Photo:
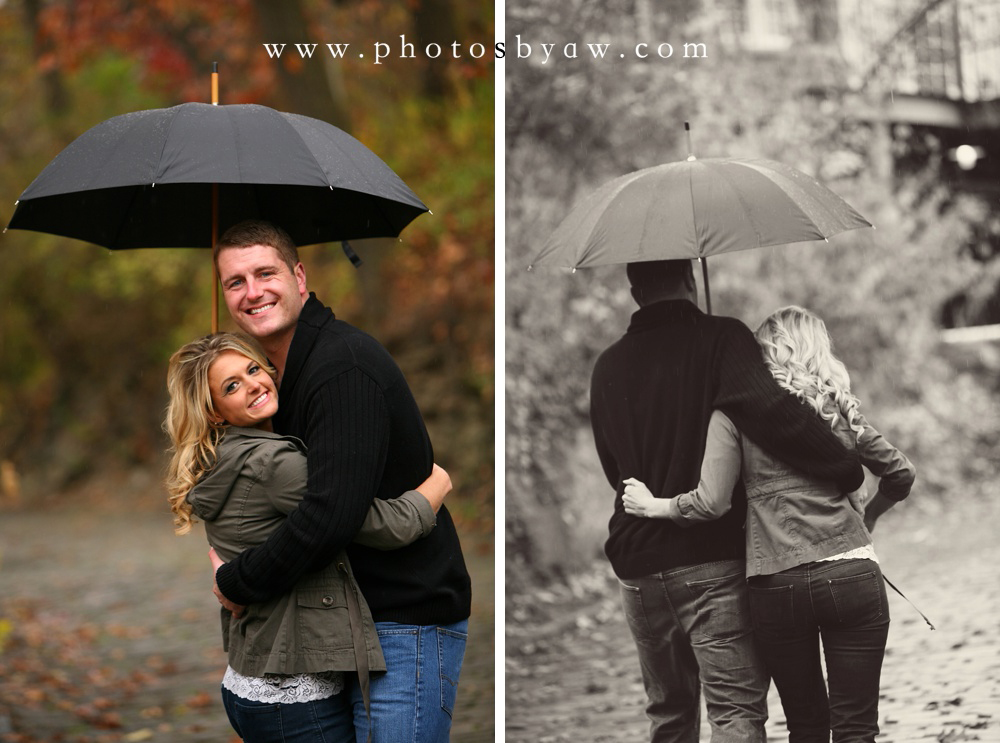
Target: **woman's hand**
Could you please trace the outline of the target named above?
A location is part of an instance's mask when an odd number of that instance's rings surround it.
[[[236,605],[223,595],[218,587],[218,583],[214,581],[214,575],[225,562],[220,558],[213,547],[209,551],[209,557],[212,564],[213,572],[213,591],[216,597],[222,606],[231,612],[235,618],[239,618],[244,613],[245,607],[240,605]]]
[[[433,467],[431,475],[421,484],[415,489],[428,500],[436,514],[439,510],[445,498],[452,489],[452,482],[450,477],[446,471],[435,463]]]
[[[626,487],[623,496],[623,502],[626,513],[635,516],[649,518],[667,518],[666,509],[667,501],[663,499],[656,499],[643,482],[633,478],[629,478],[623,481]]]

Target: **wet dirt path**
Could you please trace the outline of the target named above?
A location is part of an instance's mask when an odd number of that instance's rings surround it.
[[[936,624],[932,632],[912,607],[890,590],[891,627],[883,673],[880,711],[881,743],[1000,741],[1000,506],[999,492],[994,500],[915,509],[886,516],[874,536],[884,573]],[[618,603],[616,583],[605,561],[595,563],[589,575],[535,595],[530,601],[508,601],[506,632],[506,740],[512,743],[610,742],[648,740],[648,724],[644,711],[645,698],[634,647]],[[769,701],[768,741],[787,740],[779,699],[772,688]],[[709,741],[709,727],[703,721],[701,741]]]
[[[173,536],[168,514],[150,508],[125,514],[120,509],[60,507],[53,511],[0,511],[0,742],[65,741],[83,743],[123,741],[211,741],[219,743],[236,740],[222,708],[217,689],[226,663],[221,647],[218,606],[212,594],[206,542],[201,529],[184,537]],[[493,537],[463,533],[463,547],[473,580],[474,602],[467,653],[461,679],[452,737],[455,742],[478,743],[494,740]]]

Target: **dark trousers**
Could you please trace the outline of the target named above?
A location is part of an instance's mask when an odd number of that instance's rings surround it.
[[[623,609],[637,649],[648,702],[646,710],[651,722],[650,739],[654,743],[698,743],[700,730],[700,692],[704,693],[712,743],[765,743],[768,679],[755,647],[750,623],[744,560],[731,560],[684,567],[635,579],[620,579]]]
[[[772,575],[749,578],[750,606],[758,648],[779,693],[787,722],[790,743],[829,743],[832,730],[834,743],[872,743],[878,731],[878,703],[880,676],[889,626],[889,612],[884,581],[877,562],[863,559],[807,563]],[[820,658],[820,639],[827,667],[829,693],[824,682]]]

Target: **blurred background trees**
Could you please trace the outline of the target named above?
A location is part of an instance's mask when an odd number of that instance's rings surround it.
[[[1000,349],[996,344],[952,345],[942,343],[942,330],[950,325],[1000,323],[996,307],[1000,289],[996,149],[969,172],[956,167],[954,154],[964,135],[980,146],[995,138],[994,92],[936,92],[909,85],[909,68],[889,65],[895,50],[870,29],[848,28],[858,3],[803,0],[768,3],[715,0],[619,0],[604,4],[537,0],[508,5],[506,256],[506,541],[508,597],[586,566],[602,552],[613,492],[598,464],[588,420],[589,378],[597,354],[624,332],[634,307],[621,266],[568,272],[526,266],[574,202],[615,175],[688,156],[682,123],[691,121],[693,153],[699,157],[760,157],[778,160],[819,178],[878,227],[844,234],[825,242],[722,255],[710,261],[713,310],[755,326],[772,310],[787,304],[805,305],[825,319],[868,417],[917,464],[918,486],[908,507],[936,509],[950,498],[973,498],[991,491],[1000,436]],[[956,15],[976,5],[878,0],[865,18],[893,10],[897,29],[912,17],[911,31],[895,40],[920,58],[921,8]],[[676,51],[688,40],[707,43],[707,58],[637,59],[631,52],[637,42],[673,44]],[[857,78],[859,53],[843,43],[862,34],[880,77],[863,85]],[[526,43],[555,43],[553,59],[513,59],[516,34]],[[968,126],[934,125],[914,112],[919,103],[967,120]],[[610,43],[615,53],[595,62],[585,51],[585,41]],[[572,41],[581,47],[580,59],[558,58],[558,51]]]
[[[67,143],[101,120],[134,110],[210,100],[211,62],[220,62],[220,103],[254,102],[335,122],[380,155],[434,211],[410,224],[399,241],[360,241],[354,246],[366,263],[356,270],[336,246],[312,246],[301,251],[313,290],[342,317],[379,337],[399,361],[424,412],[439,461],[454,475],[457,517],[491,526],[493,503],[493,55],[475,59],[465,51],[475,42],[492,49],[492,6],[460,6],[448,0],[389,4],[371,0],[239,0],[227,3],[187,0],[133,3],[122,0],[8,0],[0,5],[0,110],[0,221],[7,224],[17,196]],[[20,489],[23,499],[50,496],[100,479],[107,483],[134,473],[150,498],[159,498],[166,359],[181,344],[210,330],[211,263],[208,250],[147,250],[114,252],[72,240],[16,230],[4,234],[0,247],[6,269],[0,276],[0,450],[8,497]],[[463,45],[461,59],[399,58],[400,35],[422,50],[430,40],[428,27],[444,29]],[[392,55],[374,66],[371,53],[333,61],[324,44],[346,43],[366,52],[376,40],[392,45]],[[320,44],[312,59],[293,52],[296,42]],[[267,55],[264,43],[289,44],[280,61]],[[223,308],[222,327],[231,327]]]

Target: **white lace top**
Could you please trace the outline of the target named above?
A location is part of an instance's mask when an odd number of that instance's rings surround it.
[[[868,544],[857,548],[825,558],[821,558],[816,561],[829,561],[845,559],[870,559],[877,563],[879,562],[872,544]]]
[[[228,667],[221,684],[240,699],[268,703],[291,703],[315,701],[331,697],[343,691],[345,683],[344,673],[339,672],[327,672],[316,674],[281,675],[269,674],[262,677],[245,676],[237,672],[232,667]]]

